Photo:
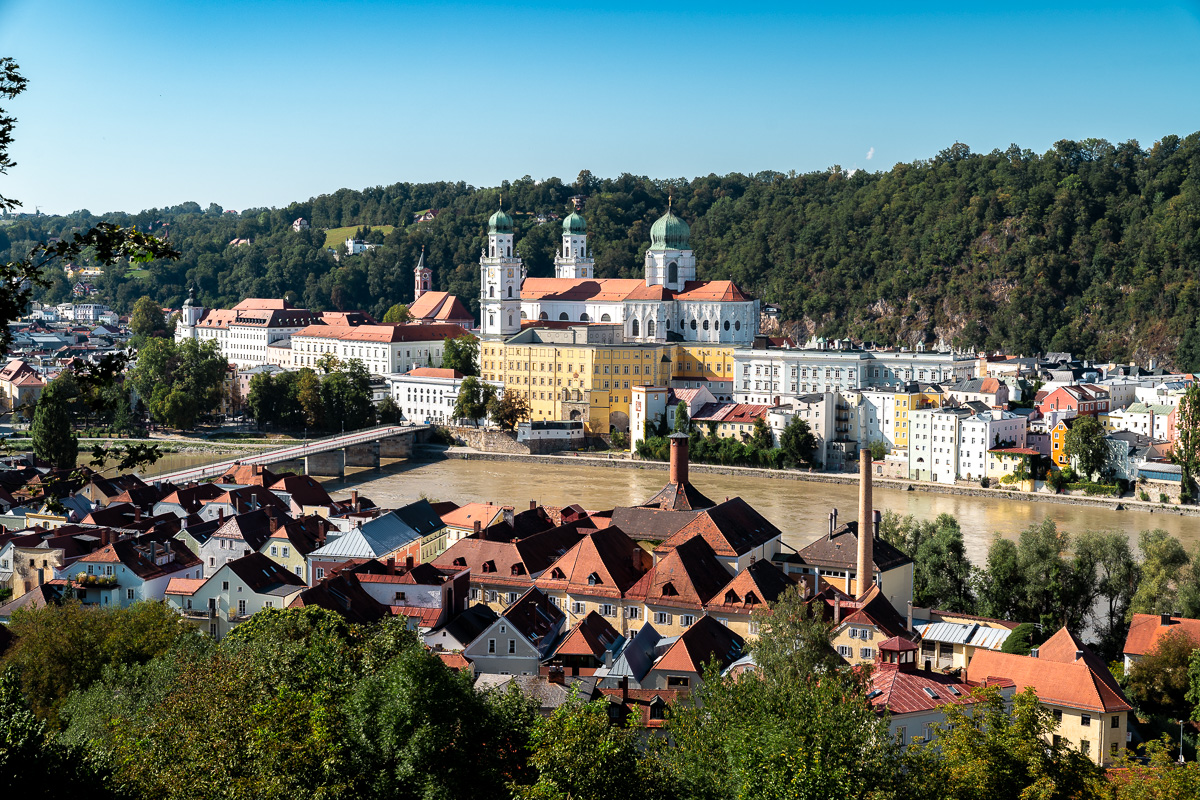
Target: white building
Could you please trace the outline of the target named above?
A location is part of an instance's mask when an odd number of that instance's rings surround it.
[[[859,392],[861,400],[856,408],[858,419],[859,440],[865,447],[876,441],[882,441],[890,450],[895,448],[896,401],[894,392],[887,390],[878,390],[870,389]]]
[[[637,444],[643,439],[647,421],[655,428],[660,418],[667,413],[668,388],[634,385],[631,390],[632,394],[630,408],[630,446],[631,452],[636,452]]]
[[[377,247],[378,245],[366,243],[352,238],[348,238],[345,243],[346,252],[350,255],[357,255],[368,251]]]
[[[961,419],[958,444],[958,477],[965,480],[977,480],[987,474],[989,449],[1002,443],[1010,443],[1003,446],[1025,447],[1027,423],[1026,417],[998,409],[993,409],[989,412],[981,412]]]
[[[445,346],[445,340],[471,334],[459,325],[445,324],[416,325],[364,324],[355,326],[333,325],[311,325],[291,334],[293,368],[316,367],[324,354],[332,354],[344,362],[353,359],[361,360],[371,374],[382,375],[407,372],[416,367],[440,366]]]
[[[293,308],[286,300],[248,298],[231,309],[207,309],[195,303],[195,291],[191,290],[182,310],[175,334],[176,342],[191,339],[217,341],[222,355],[233,365],[239,369],[270,363],[269,346],[285,339],[315,322],[318,318],[306,309]]]
[[[307,586],[303,579],[261,553],[256,552],[226,563],[207,579],[171,579],[165,593],[166,602],[215,639],[220,640],[237,625],[264,608],[286,608],[293,598]]]
[[[953,485],[958,475],[958,455],[962,421],[973,414],[971,410],[957,408],[912,409],[909,413],[909,443],[908,454],[910,479],[931,481]]]
[[[464,376],[455,370],[425,367],[416,367],[405,373],[387,375],[391,396],[399,407],[406,421],[417,423],[447,423],[452,420],[454,406],[460,390]],[[478,380],[482,383],[488,383],[500,391],[504,390],[502,383]]]
[[[1158,440],[1169,441],[1169,416],[1174,409],[1172,405],[1148,404],[1138,402],[1112,412],[1108,415],[1109,425],[1116,431],[1131,431]]]
[[[300,232],[301,230],[310,229],[310,224],[305,218],[301,217],[295,220],[292,224],[292,228],[294,232]]]
[[[522,260],[514,254],[512,219],[500,209],[489,219],[488,246],[481,256],[481,328],[485,337],[505,337],[519,332],[521,320],[620,323],[625,341],[660,342],[671,340],[749,344],[758,330],[758,301],[745,296],[732,281],[698,281],[687,223],[669,211],[652,225],[650,247],[645,254],[644,279],[597,279],[594,274],[594,264],[587,243],[585,219],[576,212],[564,219],[561,252],[555,258],[555,278],[528,278]]]
[[[830,343],[817,338],[802,348],[757,348],[734,351],[735,377],[734,398],[736,402],[776,404],[786,403],[790,397],[817,392],[847,392],[858,390],[897,388],[910,381],[927,382],[950,382],[972,377],[979,362],[969,354],[950,352],[926,352],[922,350],[866,350],[854,348],[846,341]]]
[[[820,464],[829,464],[830,450],[829,443],[837,438],[836,419],[837,395],[833,393],[814,393],[790,399],[789,405],[772,408],[767,412],[767,423],[772,432],[774,441],[778,447],[783,430],[797,417],[803,419],[817,440],[817,444],[813,459]]]

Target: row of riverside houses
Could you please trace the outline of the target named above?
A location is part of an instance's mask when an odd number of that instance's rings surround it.
[[[1059,630],[1030,657],[999,652],[1017,623],[912,607],[913,561],[879,538],[870,459],[861,457],[858,518],[843,522],[831,510],[828,532],[798,551],[782,544],[782,532],[739,498],[711,501],[689,480],[687,435],[672,435],[669,482],[643,504],[600,511],[566,507],[414,502],[399,509],[382,509],[356,492],[338,501],[308,475],[276,475],[262,466],[238,465],[210,484],[150,485],[134,477],[85,476],[58,514],[39,499],[46,468],[24,463],[0,472],[0,484],[14,504],[1,519],[15,528],[0,535],[0,578],[13,596],[0,610],[0,621],[17,611],[71,598],[113,608],[147,600],[165,601],[202,632],[219,640],[259,610],[319,606],[359,623],[400,616],[448,666],[471,672],[481,690],[514,684],[550,711],[574,691],[658,727],[668,707],[698,689],[705,664],[715,660],[726,673],[756,670],[751,649],[763,611],[793,587],[830,626],[832,648],[851,665],[872,665],[870,697],[902,742],[930,734],[948,703],[973,703],[972,688],[995,685],[1006,698],[1029,687],[1055,716],[1058,735],[1100,764],[1110,761],[1128,739],[1131,706],[1105,665],[1071,631]],[[1133,660],[1150,651],[1163,631],[1178,627],[1200,641],[1200,622],[1139,615],[1131,627],[1125,658]]]

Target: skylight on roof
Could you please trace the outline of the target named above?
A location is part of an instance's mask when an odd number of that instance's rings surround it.
[[[955,686],[952,685],[947,688],[952,695],[959,696],[961,695],[961,691]]]
[[[933,688],[929,687],[923,687],[923,691],[932,699],[940,699],[937,693]]]

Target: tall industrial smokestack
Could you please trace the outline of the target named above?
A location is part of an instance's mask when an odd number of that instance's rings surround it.
[[[870,451],[862,448],[859,455],[860,477],[857,566],[857,594],[860,599],[865,595],[873,582],[873,546],[875,533],[873,524],[872,471],[873,462]]]
[[[670,444],[670,483],[681,485],[688,481],[689,443],[688,435],[684,433],[674,433],[669,436]]]

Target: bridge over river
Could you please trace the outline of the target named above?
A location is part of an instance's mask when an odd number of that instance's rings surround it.
[[[239,464],[260,465],[274,465],[285,464],[293,471],[320,477],[344,477],[346,466],[379,468],[381,458],[403,458],[411,455],[414,442],[422,440],[432,427],[424,425],[391,425],[375,427],[294,444],[228,460],[154,476],[153,481],[168,481],[179,484],[220,477]]]

